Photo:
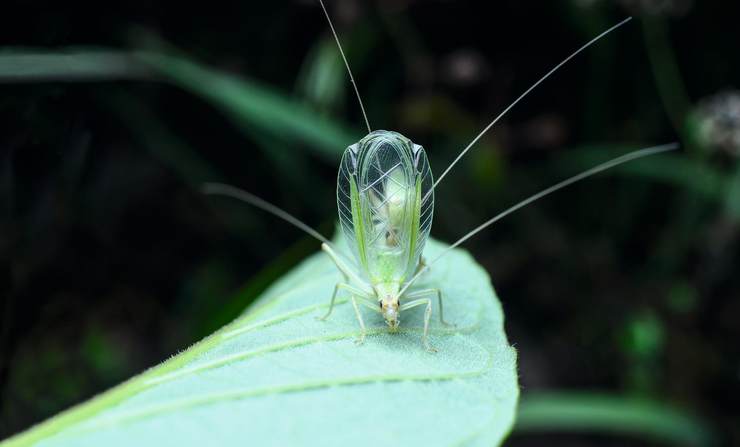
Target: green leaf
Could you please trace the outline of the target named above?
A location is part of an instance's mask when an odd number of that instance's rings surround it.
[[[324,254],[314,255],[270,288],[246,314],[184,352],[84,404],[63,413],[2,444],[51,446],[152,445],[350,445],[354,446],[401,445],[447,446],[460,444],[489,446],[500,444],[512,427],[519,394],[515,351],[508,343],[503,328],[503,314],[486,273],[465,251],[455,250],[436,264],[420,282],[418,287],[440,287],[446,295],[445,317],[458,325],[453,329],[438,324],[436,307],[429,341],[440,350],[434,355],[424,350],[421,341],[422,312],[406,312],[400,332],[389,334],[378,313],[364,312],[370,335],[361,347],[354,344],[359,331],[352,307],[344,296],[326,322],[315,318],[325,312],[333,287],[342,278]],[[426,252],[432,258],[446,246],[431,240]]]
[[[521,402],[516,427],[516,433],[557,432],[617,434],[664,442],[670,445],[711,446],[716,444],[717,437],[705,423],[690,414],[663,403],[642,398],[633,398],[594,393],[544,392],[534,392],[526,395]]]

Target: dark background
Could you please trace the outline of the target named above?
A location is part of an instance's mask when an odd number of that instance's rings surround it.
[[[740,394],[740,277],[737,273],[740,212],[740,96],[734,91],[740,75],[736,2],[623,0],[521,1],[329,1],[373,127],[399,131],[425,147],[437,175],[486,124],[527,87],[578,46],[631,13],[637,19],[583,53],[526,98],[470,152],[438,188],[433,236],[452,242],[486,218],[558,180],[624,151],[680,140],[682,151],[592,178],[514,214],[465,245],[490,273],[506,313],[508,336],[519,352],[522,394],[540,390],[593,390],[649,398],[692,411],[716,430],[722,443],[740,443]],[[181,350],[234,318],[272,281],[319,247],[317,243],[294,228],[257,210],[201,195],[196,187],[203,180],[223,180],[263,196],[330,235],[336,216],[334,189],[341,146],[322,149],[284,138],[246,116],[236,118],[202,93],[137,71],[107,80],[74,80],[59,75],[36,81],[0,79],[0,434],[2,439],[112,386]],[[56,2],[5,2],[0,20],[0,47],[57,51],[69,48],[164,48],[209,68],[261,84],[362,136],[363,121],[321,11],[314,1],[175,3],[135,1],[79,6]],[[509,444],[625,445],[644,441],[603,435],[560,434],[556,438],[514,433]]]

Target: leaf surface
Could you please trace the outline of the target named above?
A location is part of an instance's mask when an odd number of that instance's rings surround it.
[[[418,287],[440,287],[445,294],[445,317],[458,325],[454,329],[440,326],[435,305],[430,340],[440,351],[432,355],[423,349],[421,341],[422,311],[409,310],[402,315],[402,331],[389,334],[379,314],[363,309],[370,335],[361,347],[354,344],[360,330],[347,297],[340,297],[332,315],[325,322],[315,319],[326,311],[333,287],[341,277],[325,254],[314,255],[276,283],[243,316],[177,356],[82,405],[77,406],[9,440],[8,445],[72,446],[307,445],[338,446],[416,445],[433,446],[500,444],[513,426],[519,393],[516,370],[516,352],[508,344],[503,328],[503,314],[486,272],[464,251],[455,250],[439,262],[420,281]],[[431,240],[425,255],[432,258],[446,246]]]

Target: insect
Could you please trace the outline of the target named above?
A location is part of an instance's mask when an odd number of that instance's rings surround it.
[[[337,184],[337,206],[341,229],[353,255],[353,261],[341,254],[328,239],[298,219],[276,206],[250,193],[225,184],[211,183],[204,185],[204,193],[225,195],[242,200],[284,219],[322,242],[322,249],[332,260],[344,278],[336,284],[324,319],[330,317],[339,291],[348,292],[361,330],[357,343],[364,342],[367,331],[360,305],[381,314],[391,332],[398,329],[403,312],[418,307],[424,307],[422,344],[429,351],[436,351],[429,342],[429,330],[434,298],[438,304],[439,321],[446,326],[443,311],[443,292],[438,289],[411,290],[417,279],[444,255],[505,216],[553,192],[580,180],[625,162],[646,156],[675,149],[679,146],[675,143],[635,151],[606,162],[556,184],[528,198],[486,221],[452,244],[430,262],[425,262],[422,254],[431,229],[434,207],[434,191],[438,184],[475,143],[513,107],[548,77],[571,59],[604,36],[628,22],[631,18],[625,19],[600,34],[571,54],[542,77],[510,104],[463,149],[435,182],[424,148],[396,131],[372,130],[353,75],[323,0],[318,0],[326,17],[358,100],[369,133],[359,141],[346,148],[340,162]]]

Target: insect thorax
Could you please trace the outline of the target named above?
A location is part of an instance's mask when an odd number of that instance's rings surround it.
[[[432,189],[433,180],[425,150],[399,133],[380,130],[372,132],[345,150],[340,166],[337,187],[337,200],[340,223],[348,244],[363,272],[371,283],[386,282],[402,282],[416,269],[432,224],[434,197]]]

